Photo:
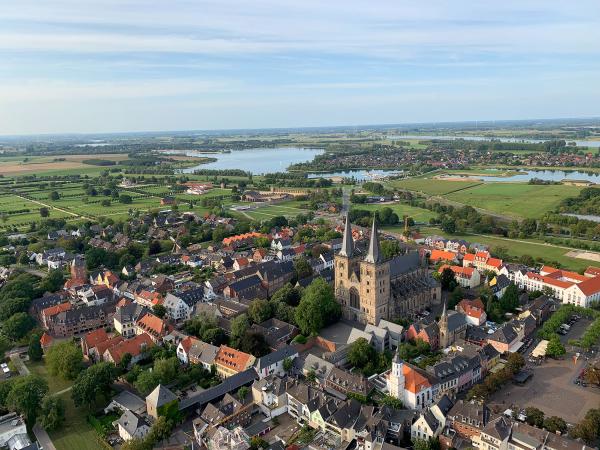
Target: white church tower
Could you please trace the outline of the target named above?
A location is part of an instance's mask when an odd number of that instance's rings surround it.
[[[397,350],[392,361],[392,367],[391,371],[388,376],[387,381],[387,388],[390,396],[397,398],[404,402],[404,396],[405,380],[403,371],[404,367],[403,361],[399,356]]]

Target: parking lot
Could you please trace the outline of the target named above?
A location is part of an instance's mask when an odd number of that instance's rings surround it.
[[[522,386],[508,384],[490,398],[490,404],[499,412],[513,406],[517,409],[531,406],[539,408],[548,416],[555,415],[561,417],[570,423],[576,423],[583,419],[588,409],[595,408],[600,404],[600,389],[593,387],[584,387],[574,384],[575,380],[581,371],[586,366],[587,362],[582,356],[575,364],[573,356],[576,350],[567,345],[568,339],[578,339],[590,324],[590,320],[582,319],[575,322],[567,334],[560,338],[565,345],[568,353],[560,360],[549,359],[539,365],[527,364],[534,376]]]

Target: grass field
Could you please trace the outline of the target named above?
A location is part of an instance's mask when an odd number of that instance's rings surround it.
[[[104,448],[99,442],[98,436],[96,432],[87,420],[87,413],[84,409],[76,407],[72,399],[70,390],[64,391],[72,386],[72,381],[65,380],[51,375],[43,362],[30,362],[26,364],[31,373],[39,375],[48,382],[49,390],[50,394],[55,395],[60,392],[59,397],[63,400],[65,407],[65,421],[61,429],[54,431],[48,432],[57,450],[71,450],[75,449],[90,450],[99,450]]]
[[[369,205],[363,204],[357,204],[352,206],[352,209],[360,209],[372,211],[376,211],[389,206],[398,216],[402,220],[403,216],[406,215],[413,218],[417,223],[429,223],[429,218],[435,218],[437,214],[429,210],[412,206],[405,204],[384,204],[380,205],[370,204]]]
[[[445,195],[447,199],[501,214],[518,217],[529,218],[539,218],[545,213],[556,208],[561,201],[568,197],[577,196],[581,189],[581,187],[560,185],[532,185],[521,183],[487,183]]]
[[[387,184],[395,188],[403,189],[420,192],[429,195],[444,195],[456,191],[468,188],[482,184],[481,182],[465,181],[449,181],[436,179],[432,177],[418,178],[414,178],[403,180],[392,181]]]
[[[438,235],[454,239],[463,239],[471,243],[475,242],[490,246],[493,251],[493,247],[504,247],[512,257],[517,258],[524,255],[529,255],[535,258],[543,258],[549,261],[557,261],[565,267],[575,271],[586,268],[591,265],[594,265],[592,261],[588,261],[581,259],[565,256],[570,250],[554,246],[545,243],[541,241],[531,239],[525,240],[512,240],[507,238],[469,234],[463,234],[449,235],[444,233],[441,229],[428,227],[421,227],[420,230],[424,236],[431,235]],[[397,231],[402,231],[399,227]]]
[[[395,181],[388,183],[393,187],[419,192],[429,196],[437,197],[483,209],[493,213],[516,218],[540,218],[543,214],[556,208],[561,201],[568,197],[577,196],[582,188],[574,186],[560,185],[530,185],[526,183],[483,182],[448,180],[437,179],[432,176]]]
[[[0,174],[15,176],[30,174],[42,175],[49,172],[64,171],[69,171],[77,169],[96,169],[99,173],[108,167],[94,166],[88,165],[81,162],[87,159],[95,158],[95,156],[88,154],[80,155],[41,156],[0,158]],[[121,161],[129,158],[126,154],[102,154],[97,158],[114,161]]]

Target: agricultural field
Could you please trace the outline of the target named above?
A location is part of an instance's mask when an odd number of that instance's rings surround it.
[[[516,258],[526,255],[536,258],[543,258],[549,261],[556,261],[563,265],[563,267],[576,271],[586,268],[591,265],[594,265],[593,261],[570,257],[565,255],[572,249],[565,247],[554,246],[535,239],[511,239],[488,235],[462,234],[448,235],[438,228],[428,227],[421,227],[420,231],[423,236],[432,235],[437,235],[454,239],[462,239],[471,243],[475,242],[490,246],[492,250],[496,247],[503,247],[507,249],[510,256]]]
[[[2,193],[0,196],[0,226],[4,227],[13,226],[19,227],[28,226],[32,222],[40,221],[41,217],[39,211],[42,205],[16,195]],[[70,214],[56,210],[51,212],[50,216],[53,218],[59,218],[68,217]]]
[[[539,218],[545,213],[556,208],[563,199],[578,195],[581,187],[561,185],[531,185],[523,183],[486,183],[443,196],[449,200],[458,202],[500,214],[520,218]]]
[[[292,200],[272,205],[266,204],[257,206],[251,203],[236,203],[230,206],[249,206],[253,209],[241,210],[232,210],[232,212],[250,219],[259,221],[266,220],[276,216],[296,217],[299,214],[304,214],[308,212],[308,210],[301,208],[305,203]]]
[[[89,154],[84,155],[37,156],[0,157],[0,174],[14,176],[34,174],[40,176],[50,174],[69,174],[100,173],[108,167],[96,166],[85,164],[82,161],[95,157]],[[128,159],[127,154],[102,154],[101,159],[116,161],[120,161]]]
[[[401,220],[405,215],[410,217],[418,223],[429,223],[429,219],[434,218],[438,215],[430,210],[399,203],[392,204],[359,204],[353,205],[352,209],[359,209],[372,211],[376,211],[386,207],[391,208],[398,216]]]
[[[388,183],[389,186],[394,188],[420,192],[427,195],[434,195],[432,196],[444,195],[452,192],[459,191],[483,184],[482,182],[476,181],[456,181],[435,179],[433,175],[426,177],[392,181]]]

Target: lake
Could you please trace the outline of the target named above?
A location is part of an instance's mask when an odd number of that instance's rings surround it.
[[[285,172],[288,166],[293,164],[312,161],[315,156],[325,153],[323,149],[290,147],[278,147],[276,148],[260,148],[240,150],[234,150],[229,153],[219,153],[188,151],[183,152],[186,156],[207,157],[216,158],[217,161],[199,165],[182,170],[186,173],[191,173],[195,171],[204,169],[217,170],[238,169],[250,172],[256,175],[260,175],[268,173]]]
[[[600,184],[600,173],[595,173],[579,171],[544,170],[531,170],[529,171],[522,171],[517,174],[506,176],[471,176],[474,178],[488,182],[527,182],[534,178],[540,179],[546,181],[560,181],[565,179],[570,180],[582,180],[589,181]]]
[[[494,140],[502,142],[517,143],[541,143],[551,140],[549,139],[538,139],[516,138],[499,137],[477,136],[469,136],[425,135],[388,135],[387,140],[418,139],[429,140],[433,139],[454,140],[463,139],[469,141],[490,141]],[[577,146],[585,146],[589,147],[600,148],[600,141],[564,139],[567,143],[571,142],[575,142]]]
[[[390,170],[360,169],[353,170],[329,172],[307,173],[308,178],[353,178],[359,182],[376,180],[385,176],[398,175],[402,173],[402,170]]]

